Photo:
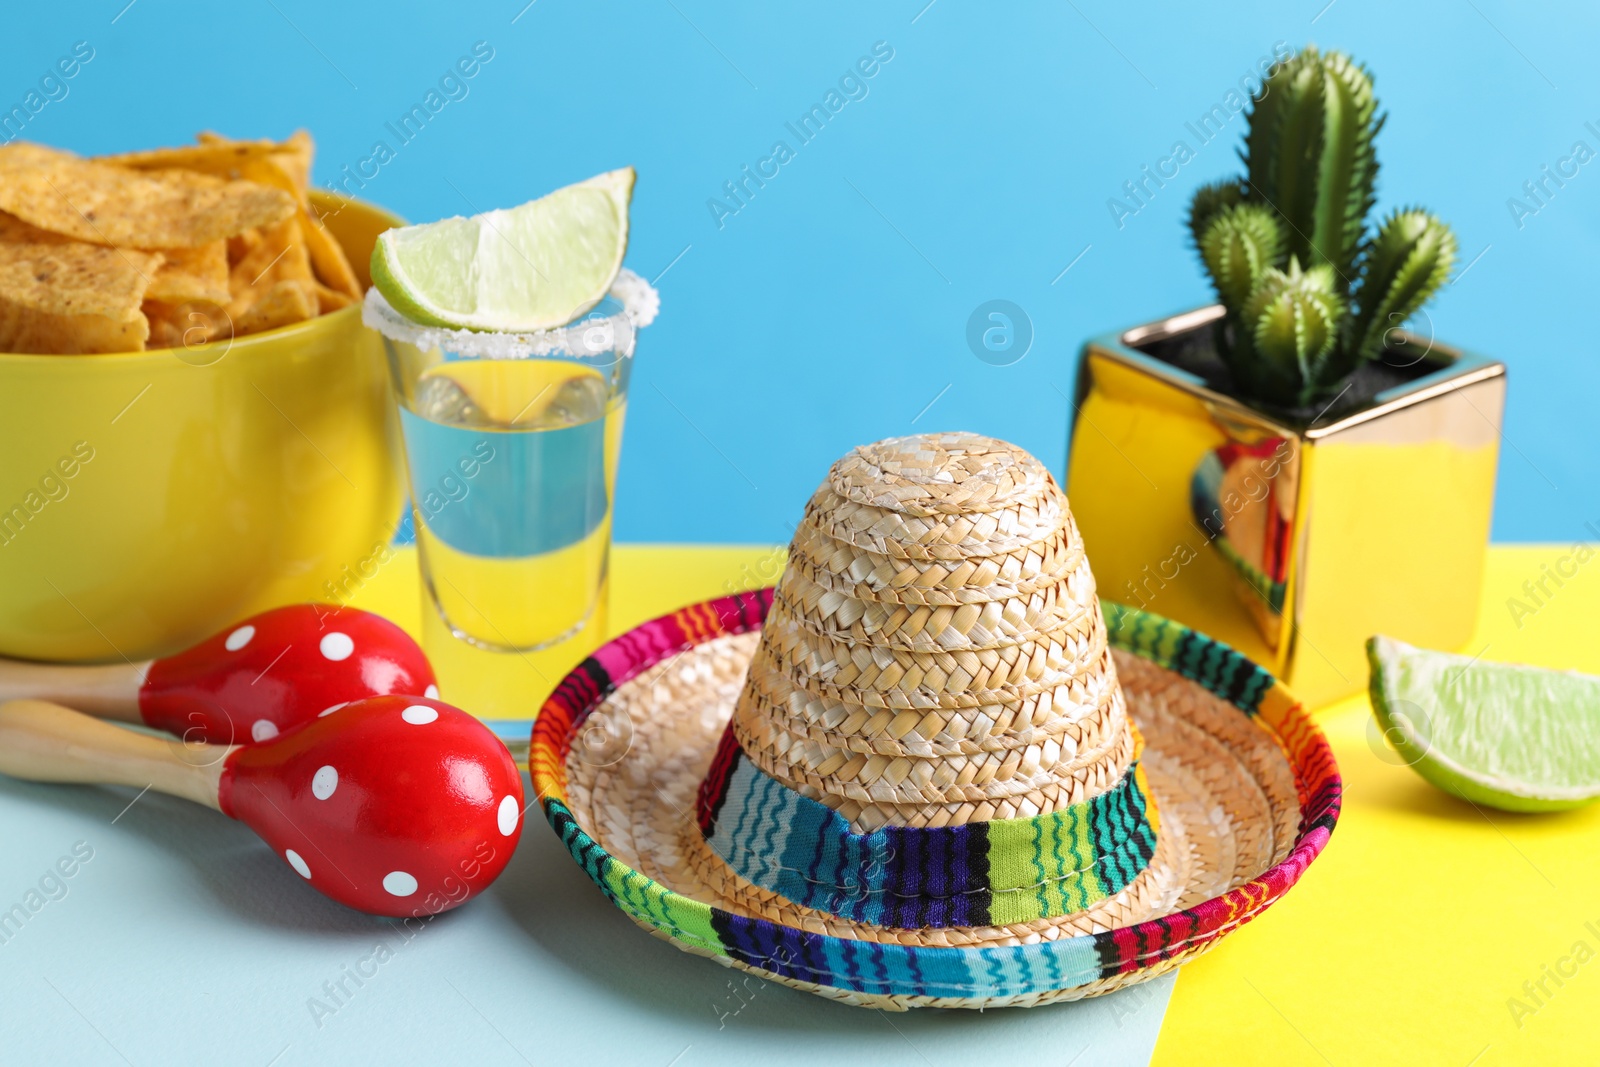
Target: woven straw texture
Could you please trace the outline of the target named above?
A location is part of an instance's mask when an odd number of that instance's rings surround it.
[[[1035,457],[1002,441],[953,432],[892,439],[855,449],[835,465],[806,508],[732,721],[743,750],[766,775],[842,813],[858,833],[893,826],[941,827],[1056,812],[1114,788],[1128,770],[1136,751],[1081,540],[1062,492]]]
[[[1209,641],[1200,675],[1111,634],[1137,632],[1141,621],[1116,609],[1109,629],[1068,504],[1047,470],[1026,452],[991,438],[957,432],[891,439],[856,449],[835,464],[807,506],[780,583],[759,605],[759,633],[743,598],[737,627],[719,613],[704,635],[622,685],[602,656],[573,676],[609,680],[587,696],[582,747],[567,746],[560,768],[566,817],[647,884],[713,907],[693,926],[668,906],[627,910],[679,942],[856,1003],[1034,1003],[1095,993],[1155,972],[1200,946],[1189,938],[1171,942],[1159,959],[1103,973],[1106,937],[1203,906],[1284,865],[1305,833],[1305,792],[1280,736],[1250,717],[1267,699],[1293,705],[1265,674]],[[864,985],[853,958],[872,946],[874,979]],[[1194,655],[1204,639],[1156,627]],[[573,713],[583,689],[553,697]],[[1010,983],[997,959],[1028,972]],[[904,953],[900,974],[880,956]]]
[[[929,942],[923,938],[862,938],[819,919],[786,922],[731,905],[700,878],[683,845],[694,822],[694,794],[743,689],[744,675],[773,595],[770,590],[709,601],[652,621],[602,647],[568,676],[544,706],[533,730],[529,767],[546,816],[582,868],[610,899],[642,928],[689,951],[845,1003],[883,1008],[1025,1006],[1102,994],[1165,973],[1261,912],[1291,888],[1325,846],[1338,817],[1341,787],[1330,749],[1320,731],[1280,683],[1231,649],[1160,617],[1107,603],[1102,608],[1132,718],[1146,737],[1145,763],[1162,805],[1161,848],[1181,839],[1178,895],[1167,912],[1127,926],[1088,922],[985,943]],[[1286,775],[1292,803],[1275,807],[1268,798]],[[1285,833],[1291,840],[1285,855],[1275,843]],[[1195,706],[1210,712],[1191,720]]]

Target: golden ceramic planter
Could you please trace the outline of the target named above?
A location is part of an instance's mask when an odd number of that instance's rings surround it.
[[[1378,631],[1426,648],[1459,649],[1474,630],[1491,516],[1506,380],[1504,364],[1406,334],[1392,360],[1372,396],[1362,396],[1364,382],[1307,423],[1261,411],[1213,388],[1204,372],[1211,330],[1224,311],[1215,305],[1087,342],[1080,355],[1068,467],[1068,494],[1094,564],[1100,595],[1174,619],[1236,647],[1280,677],[1311,707],[1366,687],[1364,641]]]

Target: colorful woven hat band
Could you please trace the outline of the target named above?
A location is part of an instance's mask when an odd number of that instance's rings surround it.
[[[746,756],[729,724],[698,794],[698,826],[711,850],[739,876],[794,903],[852,921],[900,929],[1005,925],[1077,913],[1125,888],[1151,863],[1160,819],[1137,756],[1142,745],[1135,735],[1135,762],[1107,791],[1070,806],[1036,816],[931,828],[889,826],[858,834],[841,814],[768,775]]]
[[[1081,535],[1049,470],[1016,446],[968,433],[935,433],[865,444],[837,462],[807,508],[776,589],[694,606],[606,644],[565,680],[537,719],[529,763],[552,823],[589,874],[633,921],[691,951],[828,997],[882,1009],[1031,1005],[1101,993],[1157,975],[1206,949],[1282,894],[1323,846],[1337,812],[1339,782],[1321,732],[1267,672],[1227,647],[1165,620],[1098,602]]]

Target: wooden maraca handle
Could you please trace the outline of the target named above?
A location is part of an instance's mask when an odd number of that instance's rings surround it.
[[[0,702],[28,698],[62,702],[80,710],[101,717],[140,724],[139,692],[152,663],[146,662],[87,666],[38,663],[0,659]]]
[[[219,809],[218,791],[221,774],[233,746],[186,744],[177,740],[157,738],[105,723],[63,706],[40,700],[22,699],[0,704],[0,773],[31,781],[111,784],[151,788]]]

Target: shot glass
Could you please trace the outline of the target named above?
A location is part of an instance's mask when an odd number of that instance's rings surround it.
[[[376,298],[368,298],[367,319],[383,334],[404,440],[422,589],[425,649],[433,662],[445,698],[487,719],[529,719],[560,677],[607,637],[610,552],[615,485],[637,330],[654,316],[655,294],[644,281],[625,272],[609,296],[581,319],[558,329],[519,335],[447,330],[410,323]]]

